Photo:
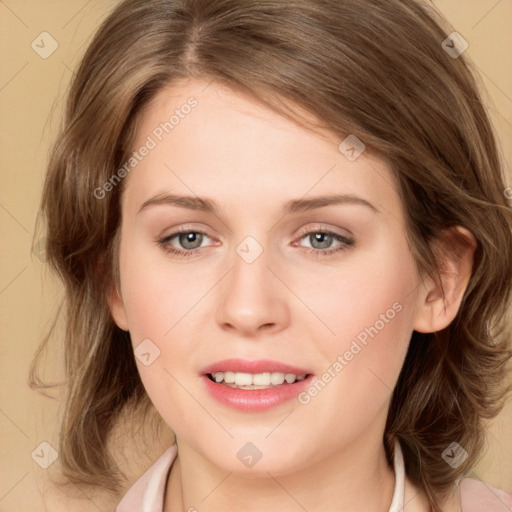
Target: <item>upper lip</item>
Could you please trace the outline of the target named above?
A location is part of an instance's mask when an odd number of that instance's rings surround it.
[[[202,369],[200,374],[213,374],[217,372],[241,372],[255,374],[269,372],[276,372],[293,374],[298,376],[301,375],[311,374],[309,370],[276,361],[268,360],[258,360],[252,361],[233,358],[216,362]]]

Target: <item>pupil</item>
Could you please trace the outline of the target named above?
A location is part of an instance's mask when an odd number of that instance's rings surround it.
[[[331,236],[325,233],[317,233],[313,235],[315,240],[315,242],[317,242],[321,244],[323,243],[323,246],[324,248],[329,245],[326,241],[326,239],[328,243],[330,237]],[[325,240],[324,238],[325,236]]]
[[[190,232],[183,235],[184,239],[182,242],[183,247],[188,248],[194,249],[195,248],[194,243],[197,243],[196,239],[197,237],[201,237],[202,235],[192,232]],[[187,244],[191,244],[192,246],[191,247]]]

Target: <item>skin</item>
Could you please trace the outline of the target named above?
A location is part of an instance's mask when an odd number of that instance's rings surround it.
[[[149,367],[136,360],[145,389],[160,414],[176,434],[180,453],[172,468],[165,501],[165,512],[194,508],[200,511],[261,510],[297,511],[301,506],[310,511],[388,511],[394,487],[394,473],[386,461],[382,438],[392,390],[397,380],[413,330],[429,332],[445,328],[455,317],[470,275],[473,250],[456,246],[455,239],[447,237],[445,254],[456,248],[461,258],[450,260],[443,282],[446,300],[434,281],[419,274],[406,239],[404,212],[389,167],[366,151],[352,163],[337,149],[343,137],[328,133],[314,133],[274,113],[248,97],[216,84],[193,79],[161,90],[141,118],[132,147],[139,148],[156,127],[193,95],[199,103],[127,176],[124,185],[120,247],[120,289],[111,291],[110,308],[118,326],[130,332],[134,349],[147,337],[160,349],[160,355]],[[304,367],[319,377],[366,327],[372,326],[396,302],[403,307],[307,406],[294,399],[264,412],[239,412],[215,401],[202,386],[200,370],[207,365],[226,358],[270,359]],[[335,193],[355,195],[373,204],[378,212],[359,204],[332,205],[305,212],[282,214],[285,201]],[[178,258],[157,243],[181,226],[189,232],[205,231],[208,235],[194,239],[199,250],[190,257]],[[220,206],[214,214],[167,204],[154,204],[139,211],[146,200],[164,193],[210,198]],[[356,243],[330,255],[312,254],[341,246],[335,238],[319,243],[312,234],[328,230],[351,239]],[[248,264],[235,250],[251,234],[264,250],[254,262]],[[250,440],[263,454],[254,467],[246,468],[235,455]],[[407,482],[406,501],[410,512],[428,510],[424,495]],[[186,251],[186,241],[175,236],[167,245]],[[460,227],[459,231],[471,241],[471,235]]]

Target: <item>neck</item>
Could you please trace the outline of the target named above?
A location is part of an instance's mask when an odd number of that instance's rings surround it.
[[[395,482],[393,469],[388,465],[382,441],[370,443],[367,438],[354,443],[309,466],[278,476],[267,472],[258,476],[247,476],[223,470],[214,465],[184,442],[179,439],[179,454],[172,468],[168,484],[164,512],[193,511],[220,511],[243,510],[249,512],[265,510],[278,510],[282,512],[295,512],[300,509],[309,511],[336,512],[347,510],[354,512],[388,512],[392,498]]]

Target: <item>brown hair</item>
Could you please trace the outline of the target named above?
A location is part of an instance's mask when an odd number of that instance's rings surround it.
[[[122,182],[101,200],[92,192],[109,180],[127,158],[138,119],[157,91],[181,78],[202,77],[251,95],[278,113],[304,124],[304,120],[290,107],[297,104],[315,117],[319,125],[342,138],[352,133],[388,161],[396,177],[407,218],[407,235],[420,271],[439,279],[440,256],[434,248],[444,229],[463,225],[477,240],[472,276],[455,320],[443,331],[426,334],[415,332],[392,399],[385,431],[385,445],[389,458],[394,438],[401,440],[408,477],[425,490],[434,510],[439,510],[439,500],[455,480],[474,465],[483,447],[484,419],[494,417],[504,404],[506,363],[510,357],[511,328],[507,314],[512,286],[512,214],[504,193],[506,188],[495,137],[465,55],[452,59],[441,46],[447,35],[439,21],[418,0],[264,0],[256,2],[233,0],[125,0],[104,22],[84,55],[69,93],[63,129],[52,151],[40,210],[46,222],[47,260],[65,283],[65,362],[68,390],[60,440],[60,457],[64,474],[72,481],[97,484],[119,492],[122,474],[107,451],[110,432],[127,406],[146,411],[151,405],[138,374],[128,333],[115,326],[105,297],[118,278],[116,250],[119,233]],[[470,454],[464,464],[453,469],[440,455],[455,440]],[[31,367],[31,386],[42,387],[36,376],[40,350]]]

